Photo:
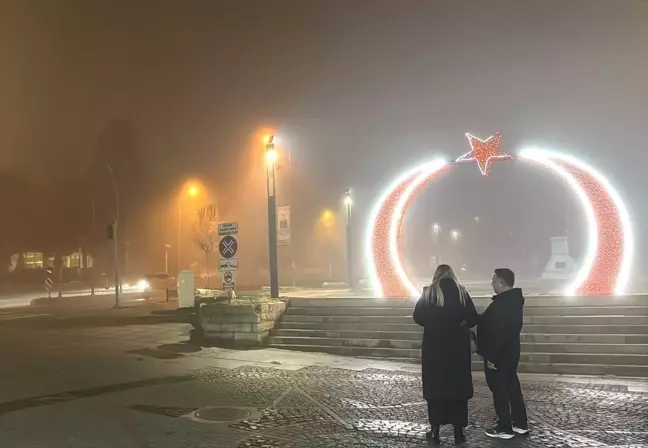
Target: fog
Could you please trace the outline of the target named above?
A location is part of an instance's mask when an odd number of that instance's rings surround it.
[[[282,283],[290,282],[295,268],[306,278],[337,280],[344,277],[344,220],[341,201],[346,188],[353,188],[358,251],[369,210],[381,189],[405,168],[440,154],[453,159],[469,150],[465,131],[484,138],[502,130],[502,150],[512,152],[529,143],[580,155],[607,175],[628,203],[638,244],[635,273],[641,276],[647,244],[648,213],[643,192],[648,189],[646,131],[648,124],[648,2],[641,0],[426,0],[228,1],[38,1],[4,0],[0,5],[0,181],[3,215],[0,231],[0,257],[30,251],[63,254],[86,245],[103,270],[110,266],[110,245],[104,228],[115,219],[116,202],[108,165],[114,170],[120,203],[121,244],[129,243],[131,269],[138,272],[163,270],[165,244],[170,244],[171,269],[177,269],[177,240],[181,238],[187,262],[203,259],[190,234],[195,208],[217,203],[221,219],[241,223],[241,281],[252,286],[267,283],[267,207],[263,135],[275,133],[279,155],[277,177],[279,205],[292,206],[292,247],[279,249]],[[470,164],[432,184],[415,203],[405,222],[408,260],[423,277],[430,268],[430,225],[435,221],[462,233],[460,253],[448,245],[454,263],[466,264],[468,274],[482,278],[495,263],[516,266],[528,276],[536,276],[549,255],[549,236],[568,235],[575,260],[583,255],[582,214],[564,188],[549,175],[513,162],[500,162],[487,180]],[[200,184],[201,195],[178,202],[188,181]],[[178,214],[187,222],[178,237]],[[330,210],[332,219],[322,222],[324,210]]]

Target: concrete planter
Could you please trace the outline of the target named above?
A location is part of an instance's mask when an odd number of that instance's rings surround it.
[[[204,339],[209,341],[232,344],[243,346],[256,346],[261,345],[285,310],[287,304],[278,300],[269,300],[255,301],[235,299],[232,303],[222,302],[214,302],[202,303],[197,306],[197,312],[194,326]]]

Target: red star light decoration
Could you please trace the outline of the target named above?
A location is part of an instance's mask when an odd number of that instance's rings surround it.
[[[457,158],[455,162],[477,162],[480,171],[484,176],[488,176],[493,162],[497,160],[510,159],[513,157],[508,153],[499,151],[499,147],[501,138],[501,131],[485,140],[483,140],[468,133],[465,134],[469,140],[471,147],[471,151]]]

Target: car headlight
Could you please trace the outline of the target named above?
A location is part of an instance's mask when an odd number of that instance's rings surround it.
[[[137,284],[137,289],[144,291],[145,290],[150,289],[150,283],[146,280],[140,280]]]

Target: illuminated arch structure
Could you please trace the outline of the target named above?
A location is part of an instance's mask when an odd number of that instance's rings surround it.
[[[591,166],[573,156],[537,148],[523,148],[515,159],[548,169],[569,186],[580,202],[586,216],[588,241],[584,258],[580,269],[565,291],[565,295],[619,295],[623,293],[629,279],[633,255],[634,243],[630,219],[625,205],[617,192],[604,176]],[[451,170],[454,165],[476,161],[482,174],[487,176],[494,161],[515,158],[510,154],[499,151],[500,132],[483,141],[467,133],[472,150],[453,162],[437,159],[415,167],[397,178],[383,193],[374,206],[368,225],[365,255],[372,286],[376,295],[386,297],[419,297],[420,289],[412,280],[405,266],[401,249],[401,228],[405,214],[413,199],[442,173]]]

